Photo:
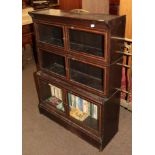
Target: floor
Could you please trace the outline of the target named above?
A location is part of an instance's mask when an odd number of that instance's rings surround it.
[[[35,65],[32,61],[31,64],[26,65],[23,70],[23,110],[23,155],[131,155],[132,153],[132,113],[121,107],[120,116],[119,131],[116,135],[101,153],[97,149],[78,137],[51,120],[44,116],[39,114],[37,106],[38,104],[38,100],[34,82],[33,77],[33,73],[36,69]]]

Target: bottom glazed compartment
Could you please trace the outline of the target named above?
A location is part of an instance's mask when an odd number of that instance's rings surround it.
[[[59,111],[64,112],[65,112],[64,103],[63,95],[64,97],[63,91],[62,89],[54,85],[53,85],[47,81],[41,80],[39,80],[39,86],[40,90],[39,88],[40,99],[42,103],[46,105],[51,107],[52,109],[52,107]]]
[[[52,111],[52,112],[46,107],[41,104],[38,105],[39,109],[41,115],[42,114],[54,121],[61,125],[62,126],[66,129],[77,135],[79,137],[86,141],[90,144],[97,148],[101,151],[103,150],[102,139],[102,138],[95,135],[91,133],[86,131],[86,130],[81,128],[80,126],[63,116],[58,114],[57,112]]]

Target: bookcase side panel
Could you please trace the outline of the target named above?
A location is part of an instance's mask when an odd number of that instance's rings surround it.
[[[127,17],[123,16],[118,18],[114,20],[113,20],[109,23],[110,27],[110,35],[108,40],[109,40],[110,59],[110,63],[112,63],[121,57],[122,57],[122,53],[121,55],[118,51],[121,51],[121,47],[123,46],[125,34],[125,24],[126,18]]]
[[[109,89],[109,94],[112,95],[116,90],[120,89],[121,85],[122,71],[122,66],[118,64],[121,64],[123,60],[122,58],[118,61],[119,62],[114,64],[109,67],[109,82],[108,80],[109,84],[109,88],[108,91]]]
[[[110,100],[104,102],[103,109],[102,121],[103,125],[102,129],[103,131],[102,148],[103,149],[109,142],[117,132],[118,130],[119,120],[120,104],[120,92],[115,91],[117,92],[112,96],[108,99]]]
[[[122,70],[122,66],[117,63],[122,64],[123,60],[123,54],[121,54],[122,47],[124,46],[124,41],[123,41],[125,33],[125,20],[126,20],[125,16],[123,16],[109,22],[110,28],[110,35],[108,39],[109,41],[110,64],[109,65],[109,80],[107,81],[109,86],[109,88],[108,90],[110,95],[114,93],[116,90],[116,89],[121,87]]]

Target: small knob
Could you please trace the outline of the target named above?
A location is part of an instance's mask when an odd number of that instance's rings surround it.
[[[90,24],[90,27],[93,28],[95,27],[95,24]]]

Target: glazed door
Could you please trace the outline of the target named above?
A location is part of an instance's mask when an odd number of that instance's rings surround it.
[[[38,37],[39,41],[43,43],[47,43],[52,45],[60,47],[64,47],[64,40],[63,27],[58,25],[50,25],[39,23],[37,25],[38,33]]]
[[[64,77],[66,76],[65,61],[65,57],[57,54],[55,54],[50,51],[50,52],[45,50],[39,49],[39,58],[41,63],[40,64],[41,68],[46,71],[59,75]]]
[[[44,107],[49,109],[50,110],[59,111],[57,112],[65,113],[64,98],[64,93],[63,89],[53,84],[48,81],[38,78],[39,95],[40,101],[40,105],[41,103]]]
[[[87,56],[94,56],[100,58],[105,59],[106,51],[106,43],[105,43],[107,36],[107,34],[103,32],[103,33],[93,30],[77,28],[73,27],[69,27],[71,28],[68,28],[68,32],[69,48],[70,51],[73,52],[89,55]]]
[[[100,68],[89,64],[84,63],[80,61],[78,61],[74,59],[69,59],[69,77],[71,81],[78,83],[82,85],[84,85],[84,87],[88,87],[90,89],[94,89],[103,93],[104,92],[105,84],[105,70],[104,68]]]
[[[73,121],[76,120],[74,121],[81,124],[85,127],[87,127],[96,131],[96,133],[99,129],[99,106],[92,102],[85,99],[77,94],[76,95],[72,92],[68,92],[68,99],[69,111],[69,115]]]

